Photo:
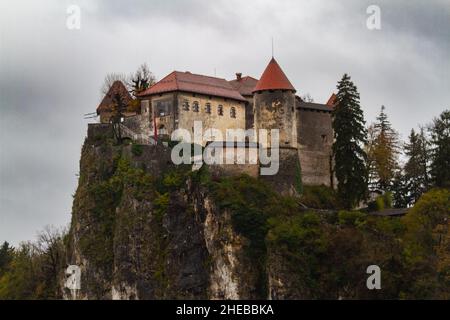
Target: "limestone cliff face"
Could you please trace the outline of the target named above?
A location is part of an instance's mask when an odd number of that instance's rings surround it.
[[[192,176],[180,181],[170,173],[179,170],[171,165],[169,149],[162,146],[116,146],[107,142],[110,137],[107,132],[97,133],[90,132],[82,149],[79,184],[74,198],[68,257],[69,263],[79,265],[82,271],[81,291],[77,299],[243,299],[268,298],[269,288],[261,283],[267,281],[267,275],[257,268],[246,251],[248,240],[234,230],[230,212],[219,208],[207,189]]]

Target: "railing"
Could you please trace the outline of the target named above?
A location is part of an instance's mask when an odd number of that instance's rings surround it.
[[[156,141],[152,138],[151,137],[140,134],[135,133],[135,132],[122,124],[120,124],[120,128],[123,137],[127,137],[140,144],[155,145],[156,145]]]

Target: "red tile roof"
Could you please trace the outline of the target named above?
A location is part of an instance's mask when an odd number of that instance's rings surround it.
[[[182,72],[174,71],[158,82],[143,92],[138,95],[141,96],[149,96],[166,92],[179,91],[196,93],[220,97],[228,98],[240,101],[246,101],[244,97],[236,90],[224,79],[213,77],[195,74],[188,72]]]
[[[272,58],[262,75],[255,88],[252,92],[267,90],[275,90],[279,89],[284,90],[291,90],[295,92],[295,88],[292,85],[283,71],[274,58]]]
[[[131,101],[133,100],[130,94],[123,83],[120,81],[115,81],[111,86],[109,90],[102,100],[98,107],[97,108],[97,114],[104,111],[111,111],[113,108],[116,102],[114,100],[116,94],[119,94],[122,98],[125,104],[128,106]]]
[[[241,78],[229,81],[229,82],[234,89],[240,92],[241,95],[246,96],[251,96],[253,95],[253,91],[256,86],[258,82],[258,80],[254,78],[249,76],[246,76]]]

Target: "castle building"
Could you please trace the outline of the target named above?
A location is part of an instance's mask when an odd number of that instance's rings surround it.
[[[150,118],[155,116],[158,134],[171,134],[175,129],[182,128],[194,132],[194,121],[201,121],[204,129],[215,128],[221,131],[225,138],[226,129],[245,129],[245,116],[247,101],[239,91],[235,90],[229,82],[223,79],[184,72],[174,71],[140,94],[142,113],[147,113]]]
[[[296,174],[293,167],[300,162],[302,182],[306,185],[322,185],[333,186],[332,157],[331,149],[333,140],[331,114],[336,97],[332,95],[326,104],[322,104],[303,101],[296,93],[297,92],[276,60],[272,58],[259,79],[237,73],[235,79],[228,81],[221,78],[195,74],[188,72],[173,71],[154,85],[139,94],[140,108],[133,117],[125,119],[126,125],[139,133],[152,136],[156,130],[158,136],[170,135],[175,129],[182,128],[194,133],[194,121],[202,121],[203,129],[214,128],[219,129],[226,138],[226,129],[268,129],[279,129],[280,163],[280,177],[276,181],[289,180]],[[97,110],[102,122],[108,122],[108,115],[100,106]],[[264,148],[270,148],[270,138],[266,141],[257,141]]]
[[[115,99],[118,94],[125,105],[130,106],[133,99],[123,83],[120,81],[114,81],[113,83],[97,108],[97,114],[100,118],[100,122],[105,123],[109,122],[114,110],[116,107],[116,103]],[[126,109],[129,109],[125,111],[124,116],[132,116],[136,114],[136,111],[129,108]]]

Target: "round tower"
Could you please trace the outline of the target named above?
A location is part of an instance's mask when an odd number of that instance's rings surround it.
[[[289,195],[296,195],[300,193],[302,188],[301,177],[301,171],[297,145],[297,113],[295,105],[295,93],[296,91],[274,58],[272,58],[253,91],[254,95],[254,126],[260,148],[267,149],[272,148],[270,130],[278,130],[279,136],[279,150],[270,150],[271,156],[275,151],[279,156],[279,160],[271,160],[275,162],[268,165],[261,164],[263,168],[275,165],[278,170],[275,174],[263,175],[262,173],[262,178],[274,186],[274,189],[282,194]],[[267,139],[259,139],[259,129],[266,129],[268,134]]]
[[[258,129],[267,129],[269,134],[271,129],[279,129],[279,148],[297,148],[296,110],[295,105],[295,93],[296,91],[279,65],[276,60],[272,58],[253,91],[254,95],[254,127],[258,135]],[[270,147],[270,137],[268,137],[267,145],[264,141],[258,141],[265,148]]]

